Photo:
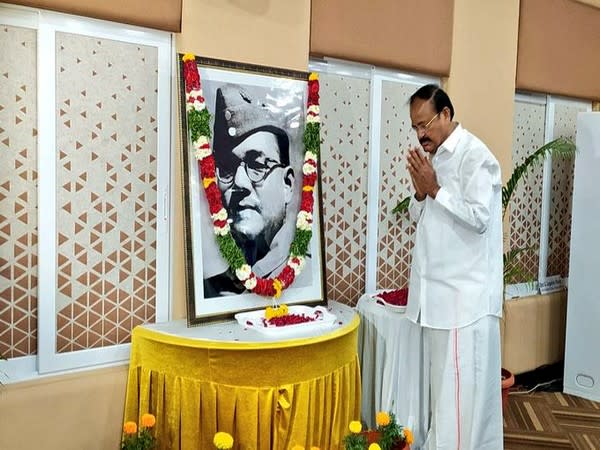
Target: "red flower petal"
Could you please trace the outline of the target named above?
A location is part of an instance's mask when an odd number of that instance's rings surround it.
[[[200,161],[201,178],[214,178],[216,177],[216,173],[215,164],[214,158],[205,158]]]
[[[311,173],[313,174],[304,175],[303,180],[303,186],[314,186],[316,181],[316,173]]]

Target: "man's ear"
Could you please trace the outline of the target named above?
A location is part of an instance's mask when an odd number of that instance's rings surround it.
[[[286,205],[290,202],[292,198],[295,178],[294,171],[290,166],[285,171],[283,179],[284,183],[284,198]]]

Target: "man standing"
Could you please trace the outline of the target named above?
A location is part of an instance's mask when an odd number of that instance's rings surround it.
[[[290,164],[289,149],[290,144],[288,135],[280,121],[263,103],[252,97],[240,86],[229,84],[218,89],[216,93],[214,135],[213,145],[218,185],[222,193],[223,203],[228,214],[232,235],[244,253],[247,261],[256,275],[260,277],[274,276],[286,264],[290,244],[295,232],[295,222],[286,220],[287,206],[292,200],[295,176]],[[205,297],[244,292],[244,287],[230,271],[204,278]]]
[[[503,258],[501,192],[501,176],[498,162],[484,143],[453,120],[454,108],[446,93],[436,85],[425,85],[410,97],[410,114],[412,126],[425,153],[416,148],[409,149],[407,165],[415,191],[409,206],[410,217],[417,223],[415,245],[413,250],[407,311],[408,318],[422,326],[428,357],[425,361],[430,367],[431,424],[424,448],[456,450],[499,450],[503,448],[499,319],[501,315],[503,294]]]

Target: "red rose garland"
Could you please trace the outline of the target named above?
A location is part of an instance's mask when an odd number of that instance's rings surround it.
[[[296,233],[291,245],[289,258],[285,266],[275,278],[260,278],[255,275],[246,261],[241,250],[234,241],[229,228],[227,212],[223,206],[221,193],[217,185],[214,155],[210,147],[209,140],[211,134],[209,125],[210,117],[202,94],[200,78],[194,55],[187,54],[183,56],[188,125],[195,157],[199,162],[200,172],[211,216],[213,220],[213,227],[221,253],[238,278],[248,290],[259,295],[278,298],[283,290],[291,285],[303,268],[312,233],[312,214],[314,206],[314,188],[317,178],[317,159],[320,147],[319,86],[318,75],[314,73],[309,75],[306,126],[304,134],[305,148],[303,170],[302,195],[296,222]]]

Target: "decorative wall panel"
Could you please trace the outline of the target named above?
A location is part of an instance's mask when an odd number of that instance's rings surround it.
[[[56,131],[57,261],[56,312],[58,353],[129,342],[131,329],[138,324],[153,321],[155,316],[157,182],[156,178],[157,136],[157,48],[63,33],[56,33]]]
[[[543,165],[540,164],[531,169],[523,178],[514,193],[510,205],[510,249],[532,247],[532,249],[521,254],[521,260],[527,269],[524,279],[512,280],[510,282],[524,282],[533,279],[537,279],[539,264],[539,245],[540,235]],[[525,103],[517,101],[515,107],[513,134],[513,167],[523,162],[525,158],[544,144],[545,118],[545,105]]]
[[[550,211],[548,265],[547,276],[560,275],[564,277],[568,276],[569,268],[569,249],[571,233],[571,217],[573,186],[574,159],[564,159],[554,158],[552,164],[552,201]],[[586,110],[581,106],[574,106],[562,104],[556,104],[554,115],[554,138],[565,137],[572,139],[575,143],[577,117],[577,113]]]
[[[37,354],[37,279],[38,275],[37,222],[37,122],[36,49],[37,35],[36,30],[0,25],[0,354],[8,358]]]
[[[409,115],[408,100],[416,89],[414,85],[388,81],[384,81],[382,88],[382,100],[381,113],[382,121],[380,133],[380,181],[377,268],[377,289],[398,289],[407,285],[410,272],[411,254],[414,243],[415,226],[409,219],[408,212],[398,215],[391,212],[398,202],[412,193],[412,185],[406,166],[406,156],[409,148],[418,144],[416,136],[412,129]]]
[[[368,162],[370,82],[366,80],[329,74],[320,75],[321,91],[322,140],[321,151],[323,216],[325,240],[327,297],[346,304],[354,305],[365,290],[366,236],[367,218],[367,170]]]

